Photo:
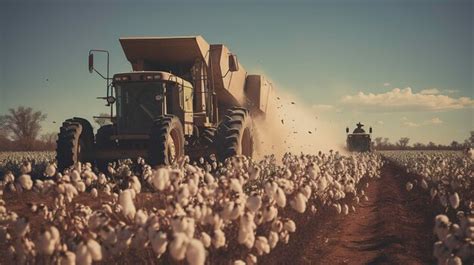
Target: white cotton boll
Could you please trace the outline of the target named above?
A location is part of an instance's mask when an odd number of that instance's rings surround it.
[[[213,184],[215,181],[214,177],[209,173],[205,173],[205,174],[204,178],[206,183],[209,185]]]
[[[238,179],[233,178],[231,179],[230,180],[230,189],[235,192],[241,194],[239,193],[243,193],[242,186]]]
[[[225,244],[226,240],[225,235],[223,231],[219,229],[215,229],[217,230],[214,230],[214,235],[212,241],[213,246],[217,249],[221,247],[225,246]]]
[[[449,229],[450,223],[449,218],[445,215],[437,215],[435,218],[435,226],[434,231],[440,240],[445,240],[445,239],[449,233]]]
[[[44,175],[48,177],[53,177],[55,175],[56,171],[56,165],[53,163],[47,166],[45,170]]]
[[[92,255],[91,255],[87,246],[82,243],[78,246],[78,247],[75,253],[76,257],[76,264],[79,265],[91,265],[92,263]]]
[[[20,170],[21,174],[28,174],[32,171],[32,167],[31,162],[23,162],[21,166],[20,165]]]
[[[445,194],[441,194],[440,196],[439,194],[439,200],[441,204],[443,207],[447,207],[448,205],[448,199],[447,199]]]
[[[45,255],[52,255],[55,249],[56,243],[57,243],[53,237],[49,229],[48,229],[41,231],[35,243],[38,253]]]
[[[298,192],[296,196],[290,202],[291,207],[295,210],[300,213],[304,213],[306,209],[306,204],[307,198],[302,194]]]
[[[364,195],[363,198],[363,200],[367,202],[368,200],[369,202],[369,199],[367,195]]]
[[[3,182],[6,184],[9,183],[13,183],[15,179],[15,176],[10,172],[8,173],[4,176]]]
[[[237,260],[233,262],[233,265],[245,265],[247,264],[243,261],[241,260]]]
[[[453,209],[457,209],[458,208],[460,204],[460,200],[459,196],[457,192],[454,193],[449,196],[449,198],[450,204]]]
[[[187,245],[186,252],[186,259],[190,265],[202,265],[205,263],[206,257],[206,252],[202,242],[196,239],[191,239]]]
[[[276,218],[278,214],[278,209],[273,206],[268,206],[270,207],[265,207],[265,209],[263,211],[263,221],[265,222],[269,222]]]
[[[98,196],[98,190],[95,188],[93,188],[90,193],[92,198],[97,198]]]
[[[201,234],[200,239],[203,244],[205,248],[209,248],[211,244],[211,238],[207,233],[203,232],[201,232]]]
[[[428,189],[428,184],[425,179],[422,179],[420,184],[423,189],[426,190]]]
[[[289,220],[285,222],[283,226],[284,230],[289,231],[287,232],[294,233],[296,230],[296,225],[294,221],[293,220]]]
[[[179,203],[183,206],[186,206],[189,202],[189,198],[190,194],[188,186],[188,184],[183,184],[180,188],[179,193],[177,198]]]
[[[310,186],[309,185],[305,185],[303,189],[301,191],[304,196],[308,199],[312,196],[311,195],[312,191]]]
[[[256,256],[252,254],[248,254],[246,258],[246,261],[248,265],[253,265],[257,264],[257,258]]]
[[[261,206],[262,202],[260,196],[256,195],[255,195],[248,197],[246,203],[246,207],[251,211],[256,212]]]
[[[146,224],[148,217],[146,213],[142,210],[141,209],[137,211],[135,215],[135,223],[141,226],[144,226]]]
[[[273,182],[269,181],[271,182],[266,182],[264,186],[264,190],[266,195],[270,198],[274,198],[274,197],[276,193],[278,188],[279,188],[277,183],[275,182]]]
[[[166,168],[160,168],[156,170],[153,170],[153,173],[151,179],[152,183],[154,188],[160,191],[162,191],[166,189],[169,185],[170,184],[169,175],[169,170]]]
[[[31,189],[33,186],[33,182],[30,175],[24,174],[18,178],[18,180],[22,188],[26,190],[31,190]]]
[[[462,261],[459,257],[455,256],[451,256],[448,260],[447,265],[462,265]]]
[[[167,235],[163,232],[155,230],[150,230],[149,233],[149,239],[153,250],[158,256],[158,257],[165,253],[168,243],[167,239]]]
[[[347,204],[344,204],[342,207],[342,212],[344,215],[348,215],[349,211],[349,208]]]
[[[62,253],[59,258],[59,265],[75,265],[76,263],[76,256],[73,252],[67,251],[63,253]]]
[[[84,182],[82,181],[77,181],[79,182],[75,182],[74,185],[76,188],[78,192],[84,192],[86,190],[86,186]]]
[[[107,180],[106,176],[104,175],[106,174],[100,173],[99,174],[98,178],[98,182],[101,186],[102,185],[106,184]]]
[[[277,233],[272,231],[271,230],[268,237],[268,241],[271,249],[275,248],[276,244],[277,245],[279,238]]]
[[[407,191],[411,191],[413,188],[413,184],[411,182],[407,182],[406,185],[406,189]]]
[[[184,259],[186,255],[186,250],[188,242],[188,240],[187,236],[183,233],[176,233],[175,232],[173,241],[170,243],[169,250],[171,255],[175,260],[180,261]]]
[[[132,199],[132,193],[130,189],[129,189],[122,191],[119,196],[119,203],[122,208],[123,214],[125,217],[131,220],[135,217],[136,209]]]
[[[286,206],[286,196],[284,192],[281,188],[278,187],[275,194],[275,198],[274,196],[275,201],[278,206],[278,207],[283,208]]]
[[[268,254],[270,251],[270,246],[269,246],[267,238],[266,238],[262,236],[258,236],[255,242],[255,247],[257,250],[258,255]]]
[[[81,179],[79,171],[75,170],[73,170],[70,174],[70,178],[72,182],[76,182],[81,181]]]
[[[98,261],[102,260],[103,255],[102,254],[102,249],[99,243],[93,239],[89,239],[87,242],[87,247],[89,252],[91,256],[93,261]]]
[[[130,181],[130,188],[134,190],[136,194],[140,193],[141,191],[141,184],[137,176],[132,176],[131,180]]]

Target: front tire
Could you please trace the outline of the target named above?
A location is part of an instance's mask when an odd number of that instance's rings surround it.
[[[152,127],[150,134],[148,156],[149,162],[151,166],[168,165],[175,163],[180,157],[184,156],[184,145],[185,143],[183,127],[179,118],[173,115],[166,115],[156,119]]]
[[[220,160],[224,160],[235,155],[244,155],[248,157],[253,157],[255,152],[255,132],[252,120],[247,109],[234,107],[228,110],[228,111],[224,119],[218,127],[217,136],[217,154]]]
[[[56,152],[57,153],[56,157],[58,165],[58,169],[61,171],[72,166],[78,162],[90,162],[91,154],[93,146],[93,135],[90,124],[86,120],[78,118],[73,118],[65,121],[60,129],[58,136]]]

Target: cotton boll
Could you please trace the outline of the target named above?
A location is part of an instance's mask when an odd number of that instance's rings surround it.
[[[214,235],[212,241],[213,246],[217,249],[224,246],[226,241],[225,235],[223,231],[219,229],[215,229],[217,230],[214,230]]]
[[[261,197],[257,195],[253,195],[253,196],[248,197],[246,202],[246,206],[250,211],[255,212],[260,208],[262,203],[261,198]]]
[[[435,226],[434,231],[438,237],[438,239],[443,240],[446,238],[449,233],[449,227],[451,223],[450,224],[449,218],[445,215],[437,215],[435,218]]]
[[[257,264],[257,258],[256,256],[252,254],[248,254],[246,258],[246,261],[248,265],[253,265]]]
[[[406,185],[406,189],[407,191],[411,191],[413,188],[413,184],[411,182],[407,182]]]
[[[175,232],[173,241],[170,243],[169,250],[171,255],[175,260],[180,261],[184,259],[186,255],[186,250],[188,242],[188,240],[187,236],[183,233],[176,233]]]
[[[98,197],[98,192],[96,188],[93,188],[90,193],[91,195],[91,197],[96,198]]]
[[[243,261],[241,260],[237,260],[233,262],[233,265],[245,265],[247,264]]]
[[[19,182],[22,188],[26,190],[31,190],[31,189],[33,186],[33,181],[31,180],[31,176],[26,174],[22,174],[18,179]]]
[[[347,204],[344,204],[342,208],[342,211],[344,215],[348,215],[349,212],[349,208]]]
[[[76,264],[79,265],[91,265],[92,263],[92,256],[87,246],[82,243],[80,243],[75,253],[76,259]]]
[[[136,211],[136,209],[132,199],[133,195],[132,196],[132,191],[129,189],[122,191],[119,196],[119,203],[122,208],[123,214],[126,218],[130,219],[130,220],[134,218]]]
[[[289,220],[285,222],[283,227],[284,229],[285,230],[291,233],[295,232],[296,230],[296,225],[294,221],[293,220]]]
[[[187,245],[186,252],[186,259],[190,265],[202,265],[205,263],[206,257],[206,252],[202,242],[196,239],[191,239]]]
[[[27,161],[25,161],[25,163],[24,161],[20,167],[20,170],[21,174],[27,174],[31,173],[32,169],[32,167],[31,162]]]
[[[268,241],[265,237],[261,236],[258,236],[255,242],[255,247],[257,250],[258,255],[268,254],[270,251],[270,247],[268,243]]]
[[[56,166],[53,162],[52,164],[49,164],[46,168],[44,174],[47,177],[53,177],[55,175],[56,171]]]
[[[237,193],[243,193],[242,186],[238,179],[233,178],[231,179],[230,180],[230,189],[233,191]]]
[[[286,205],[286,196],[284,192],[281,188],[278,187],[275,193],[275,194],[274,198],[276,203],[280,208],[284,208]]]
[[[460,204],[460,200],[459,196],[457,192],[454,193],[449,196],[449,198],[450,204],[453,209],[457,209],[458,208]]]
[[[201,234],[200,239],[203,244],[205,248],[209,248],[211,244],[211,238],[207,233],[203,232],[201,232]]]
[[[420,184],[423,189],[426,190],[428,189],[428,184],[425,179],[422,179]]]
[[[89,239],[87,242],[87,247],[89,252],[91,256],[93,261],[98,261],[102,260],[103,255],[102,254],[102,249],[99,243],[93,239]]]
[[[159,191],[163,191],[164,190],[168,187],[170,183],[169,178],[169,170],[165,168],[160,168],[156,170],[153,170],[153,175],[152,173],[151,179],[153,187]]]
[[[298,192],[296,196],[290,202],[291,207],[295,210],[300,213],[304,213],[306,209],[306,204],[307,198],[302,194]]]
[[[165,253],[168,243],[166,234],[160,231],[156,230],[150,230],[149,233],[149,238],[153,250],[158,256],[159,257],[164,253]]]
[[[270,207],[266,207],[263,211],[263,221],[265,222],[269,222],[273,220],[278,214],[278,209],[273,206],[268,206]]]
[[[60,254],[59,259],[59,265],[75,265],[76,263],[76,257],[75,253],[68,251],[65,252]]]
[[[129,183],[129,188],[133,189],[135,192],[135,194],[137,194],[141,192],[141,184],[137,176],[132,176]]]
[[[40,232],[35,244],[37,248],[38,253],[45,255],[52,255],[55,249],[56,243],[57,243],[53,237],[50,230],[49,229],[45,229]]]
[[[447,265],[462,265],[462,261],[459,257],[455,256],[451,256],[448,260]]]
[[[147,221],[148,217],[146,213],[142,210],[141,209],[137,211],[135,215],[135,222],[137,225],[144,226]]]
[[[268,241],[271,249],[272,248],[273,249],[277,245],[279,238],[277,233],[272,231],[271,230],[268,237]]]

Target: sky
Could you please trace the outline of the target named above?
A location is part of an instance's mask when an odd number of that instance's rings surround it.
[[[473,43],[473,2],[457,0],[411,1],[380,0],[290,1],[134,1],[89,1],[3,0],[0,4],[0,115],[19,105],[30,106],[48,114],[42,132],[55,132],[63,120],[75,116],[88,118],[107,111],[103,101],[95,99],[105,94],[105,81],[87,70],[87,57],[89,49],[106,49],[110,51],[111,73],[131,71],[118,41],[118,37],[202,35],[209,43],[222,43],[229,47],[249,73],[265,74],[277,90],[294,95],[303,104],[340,130],[343,142],[345,128],[360,121],[374,128],[374,137],[388,137],[393,143],[402,137],[408,137],[414,142],[447,144],[454,140],[463,142],[474,128]],[[105,57],[97,56],[95,60],[97,68],[104,69]]]

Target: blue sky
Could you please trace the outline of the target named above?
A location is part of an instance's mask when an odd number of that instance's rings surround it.
[[[64,119],[74,116],[91,117],[106,110],[102,101],[94,99],[105,94],[104,81],[87,71],[87,53],[90,48],[108,49],[111,54],[111,72],[129,71],[130,66],[124,57],[117,38],[124,36],[151,36],[202,35],[209,43],[225,43],[238,57],[249,73],[265,73],[279,90],[289,91],[320,113],[321,117],[340,125],[342,133],[345,127],[360,120],[376,128],[376,136],[388,137],[393,141],[403,136],[411,137],[412,141],[448,143],[452,140],[463,141],[474,128],[473,45],[473,1],[356,1],[238,1],[181,1],[176,2],[144,1],[4,1],[0,3],[0,75],[0,113],[5,113],[9,108],[23,105],[42,110],[48,114],[48,119],[44,124],[44,132],[55,131]]]

